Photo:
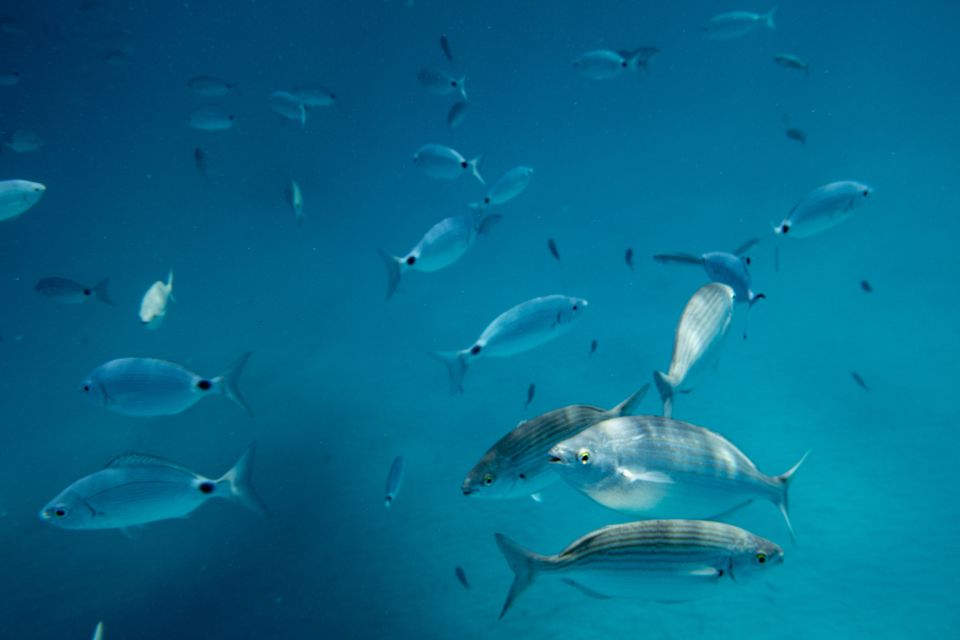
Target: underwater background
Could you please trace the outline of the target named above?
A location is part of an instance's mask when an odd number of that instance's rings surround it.
[[[8,3],[0,36],[0,65],[20,72],[20,85],[0,88],[0,132],[30,126],[45,140],[35,153],[0,152],[0,179],[25,178],[48,186],[41,203],[17,220],[0,222],[0,591],[0,638],[87,638],[101,619],[108,638],[591,638],[629,634],[647,638],[945,637],[960,625],[956,400],[960,308],[957,304],[960,125],[956,64],[960,3],[779,1],[777,26],[724,42],[703,38],[702,27],[716,13],[773,8],[744,2],[505,2],[116,2]],[[676,320],[705,273],[654,263],[654,252],[731,250],[754,235],[763,239],[751,252],[754,288],[768,296],[750,312],[749,339],[741,339],[746,308],[740,304],[717,372],[678,400],[674,415],[729,437],[767,473],[781,473],[811,450],[791,489],[791,516],[799,544],[791,546],[781,516],[768,505],[752,505],[729,520],[785,546],[785,563],[764,580],[700,601],[672,605],[588,598],[556,580],[539,580],[501,621],[496,618],[513,576],[493,541],[498,531],[541,553],[554,553],[591,529],[632,519],[597,505],[559,481],[535,500],[475,500],[460,494],[462,477],[491,444],[522,420],[570,403],[613,406],[669,365]],[[256,440],[255,484],[273,514],[263,519],[223,501],[132,533],[57,530],[36,516],[49,498],[125,450],[155,453],[217,478]],[[432,181],[412,164],[412,153],[428,141],[449,145],[483,161],[488,180],[521,163],[537,172],[527,192],[498,210],[505,218],[458,263],[435,274],[409,273],[389,303],[377,248],[402,256],[436,220],[463,212],[484,193],[475,180]],[[216,397],[172,417],[139,420],[87,404],[77,389],[89,370],[110,359],[129,356],[164,358],[212,376],[246,351],[254,352],[240,383],[255,417]],[[446,371],[427,353],[466,348],[498,313],[524,300],[552,293],[583,296],[591,306],[569,333],[536,350],[472,365],[463,395],[449,396]],[[849,221],[809,240],[776,239],[769,227],[815,186],[842,179],[862,180],[875,189],[874,199]],[[438,37],[446,33],[470,95],[466,120],[451,133],[445,121],[452,99],[432,95],[416,82],[419,67],[444,65]],[[598,82],[575,73],[571,62],[585,50],[658,46],[647,73]],[[189,112],[209,101],[189,92],[186,81],[203,73],[237,82],[235,93],[214,100],[237,117],[229,132],[198,131],[185,125]],[[266,106],[270,91],[316,81],[336,92],[335,105],[311,112],[305,126],[283,121]],[[57,275],[91,283],[108,276],[116,305],[56,305],[33,290],[37,279]],[[160,331],[145,331],[136,315],[143,291],[173,268],[177,296]],[[396,455],[407,460],[404,486],[390,509],[384,509],[384,482]],[[305,221],[299,228],[282,195],[291,178],[303,189]],[[776,66],[771,56],[786,50],[806,57],[810,75]],[[209,155],[209,182],[197,174],[192,151],[200,145]],[[787,125],[806,131],[805,146],[783,135]],[[641,410],[659,413],[655,391]],[[470,581],[468,590],[453,575],[459,565]],[[626,248],[634,250],[634,272],[623,263]]]

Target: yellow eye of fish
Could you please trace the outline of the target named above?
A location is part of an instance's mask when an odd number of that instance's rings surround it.
[[[762,552],[757,552],[756,557],[758,564],[763,564],[766,562],[767,558],[766,554]]]
[[[590,453],[588,449],[584,449],[579,452],[578,457],[582,465],[588,464],[590,457]]]
[[[494,477],[493,475],[488,473],[484,475],[483,480],[483,484],[486,486],[491,486],[494,481]]]

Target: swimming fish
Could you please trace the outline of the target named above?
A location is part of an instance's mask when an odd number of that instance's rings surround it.
[[[405,463],[403,457],[397,456],[392,463],[388,476],[386,487],[385,500],[385,507],[389,509],[396,498],[400,490],[404,476],[405,470]]]
[[[297,99],[304,107],[309,108],[332,106],[336,99],[336,94],[323,86],[314,84],[296,87],[289,93]]]
[[[860,286],[863,291],[867,293],[872,293],[873,289],[871,283],[866,280],[862,280],[860,284]]]
[[[115,458],[103,469],[76,481],[48,503],[40,513],[40,518],[56,527],[73,530],[123,529],[175,518],[184,518],[209,500],[224,499],[243,506],[260,515],[267,515],[267,509],[254,490],[252,479],[255,444],[251,444],[234,466],[219,478],[208,478],[174,462],[147,454],[125,453]]]
[[[502,313],[489,324],[472,346],[459,351],[434,353],[432,355],[448,366],[451,394],[463,393],[463,379],[469,366],[473,361],[483,357],[508,357],[529,350],[553,340],[568,330],[582,315],[589,303],[585,299],[556,294],[535,298],[521,303]]]
[[[466,77],[455,78],[444,71],[424,67],[419,70],[418,75],[418,80],[422,86],[435,95],[446,96],[458,92],[464,101],[468,100],[465,88]]]
[[[196,168],[203,178],[209,181],[208,168],[208,161],[206,152],[200,147],[196,147],[194,151],[194,160]]]
[[[864,205],[873,193],[873,189],[865,184],[853,181],[838,181],[818,187],[802,198],[793,208],[781,223],[773,226],[774,234],[800,238],[813,236],[846,220],[859,208]]]
[[[751,238],[731,253],[723,252],[709,252],[698,256],[682,253],[674,253],[656,254],[653,260],[665,264],[686,264],[702,266],[711,280],[725,284],[733,288],[736,301],[748,303],[751,307],[757,301],[765,298],[765,294],[752,292],[752,280],[748,267],[751,261],[743,255],[759,242],[759,238]]]
[[[190,113],[187,119],[187,124],[191,127],[199,130],[210,131],[221,131],[231,129],[235,124],[235,117],[219,106],[211,105],[207,105],[199,108]]]
[[[103,636],[104,628],[102,620],[96,626],[92,640],[103,640]]]
[[[482,209],[486,207],[505,204],[520,195],[529,186],[535,171],[528,166],[518,166],[511,169],[498,178],[488,189],[481,202],[469,205],[475,209]]]
[[[773,56],[773,60],[779,65],[783,67],[802,71],[809,76],[809,67],[808,62],[795,55],[787,53],[780,53]]]
[[[447,120],[448,129],[452,130],[460,125],[463,121],[465,119],[468,103],[464,101],[458,101],[452,105],[448,113]]]
[[[632,248],[627,248],[626,250],[624,259],[626,264],[632,273],[634,270],[634,262],[633,260],[634,256],[634,252]]]
[[[465,157],[452,148],[437,144],[427,144],[418,149],[413,156],[413,162],[429,176],[436,179],[455,180],[466,172],[470,172],[484,186],[485,182],[479,171],[479,166],[482,160],[482,155],[468,161]]]
[[[527,395],[526,404],[525,402],[524,410],[528,408],[534,398],[536,390],[536,385],[533,383],[531,383],[528,388]]]
[[[669,418],[654,416],[630,416],[599,422],[553,447],[548,455],[559,475],[573,487],[604,506],[628,514],[655,518],[672,517],[715,519],[720,513],[727,513],[754,500],[768,500],[780,509],[792,539],[793,532],[788,513],[788,490],[796,471],[805,460],[806,454],[789,470],[778,476],[768,476],[759,471],[753,462],[728,440],[713,431]]]
[[[4,138],[3,142],[5,146],[17,153],[27,153],[35,151],[39,149],[43,146],[44,142],[37,132],[31,129],[25,128],[19,128],[7,134]]]
[[[446,35],[442,34],[440,38],[440,45],[446,59],[452,62],[453,58],[448,39]]]
[[[155,330],[160,327],[165,317],[168,301],[175,301],[172,290],[173,284],[173,272],[171,268],[166,284],[159,280],[152,284],[142,298],[139,316],[143,324],[147,325],[148,329]]]
[[[221,97],[226,95],[235,89],[236,85],[211,76],[197,76],[187,81],[187,88],[196,94],[205,97]]]
[[[648,70],[648,62],[652,56],[660,52],[657,47],[647,46],[631,50],[618,50],[617,52],[621,57],[627,61],[627,68],[632,71]]]
[[[806,144],[807,137],[805,132],[797,128],[789,128],[785,130],[785,134],[788,138],[798,142],[804,145]]]
[[[124,415],[142,417],[147,417],[178,414],[191,407],[205,397],[212,395],[220,395],[226,397],[252,416],[252,411],[241,395],[238,386],[240,375],[250,356],[249,352],[242,356],[224,372],[213,378],[202,377],[175,363],[151,358],[123,358],[110,361],[94,369],[83,382],[81,388],[83,394],[94,404]]]
[[[536,493],[556,480],[555,467],[549,463],[548,453],[553,446],[572,437],[594,424],[612,418],[633,414],[641,404],[649,388],[647,384],[614,407],[605,409],[589,405],[571,405],[556,409],[522,422],[492,445],[467,474],[460,487],[464,495],[495,499],[504,499],[526,497]]]
[[[305,126],[307,115],[306,105],[298,96],[286,91],[276,91],[271,93],[268,99],[268,104],[273,111],[285,119],[296,121],[300,123],[301,127]]]
[[[304,216],[303,211],[303,201],[301,189],[296,181],[291,179],[289,183],[284,190],[284,197],[294,214],[298,226],[302,226]]]
[[[416,245],[404,257],[392,256],[381,250],[378,253],[386,266],[388,278],[386,297],[388,301],[396,290],[402,275],[409,270],[425,272],[434,272],[447,267],[458,261],[469,249],[480,235],[486,234],[502,217],[498,215],[481,216],[473,214],[445,218],[430,228]]]
[[[470,585],[467,579],[465,572],[463,568],[458,565],[455,569],[455,575],[459,581],[465,588],[470,589]]]
[[[862,377],[855,371],[851,371],[851,375],[856,384],[868,392],[870,390],[868,386]]]
[[[69,304],[79,304],[95,298],[111,306],[114,304],[109,295],[107,289],[109,282],[108,277],[102,280],[93,287],[89,287],[75,281],[58,277],[48,277],[38,281],[35,286],[35,290],[46,297],[60,303]]]
[[[5,87],[15,86],[19,84],[21,77],[19,73],[15,71],[4,71],[0,73],[0,86]]]
[[[747,582],[783,562],[783,550],[777,544],[734,526],[718,522],[687,520],[648,520],[604,527],[578,539],[557,555],[544,556],[529,551],[500,533],[495,534],[496,541],[515,577],[500,614],[501,619],[517,599],[541,573],[557,573],[565,583],[594,598],[627,597],[666,603],[683,602],[712,595],[720,589]]]
[[[713,282],[702,287],[688,300],[676,330],[673,354],[668,373],[654,371],[654,379],[663,403],[663,415],[671,418],[674,394],[681,390],[689,390],[690,379],[707,365],[716,361],[732,317],[734,297],[734,290],[726,284]]]
[[[554,258],[559,262],[561,262],[560,254],[559,253],[558,248],[555,242],[552,238],[548,238],[548,249]]]
[[[0,221],[12,219],[21,215],[37,204],[47,190],[44,184],[25,180],[6,180],[0,182]]]
[[[774,16],[777,8],[775,7],[765,14],[742,11],[728,12],[712,17],[703,29],[707,36],[714,39],[729,39],[739,37],[747,34],[762,26],[775,30]]]
[[[582,75],[588,78],[596,80],[605,80],[620,76],[629,66],[629,62],[619,52],[608,50],[594,50],[585,53],[578,57],[573,63],[574,68]]]
[[[591,341],[589,355],[591,355],[596,352],[598,345],[598,343],[596,339],[595,339]]]

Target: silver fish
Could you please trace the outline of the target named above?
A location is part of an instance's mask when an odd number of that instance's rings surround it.
[[[687,303],[677,327],[671,364],[668,373],[654,371],[654,380],[662,399],[664,416],[671,417],[674,395],[680,390],[689,390],[689,379],[706,365],[715,362],[732,317],[734,297],[734,290],[726,284],[711,283],[700,288]]]
[[[149,329],[158,330],[165,318],[168,302],[175,301],[173,294],[173,273],[172,268],[168,274],[167,282],[155,281],[145,293],[142,299],[139,314],[140,321]]]
[[[298,99],[305,107],[309,108],[330,106],[336,101],[336,94],[325,87],[320,85],[303,85],[293,89],[290,93]]]
[[[301,190],[297,182],[291,179],[291,180],[284,190],[284,197],[294,214],[298,226],[302,226],[304,216],[303,211],[303,199]]]
[[[613,78],[623,74],[629,67],[629,62],[619,52],[608,50],[595,50],[584,53],[575,60],[573,64],[574,68],[585,77],[596,80],[604,80]]]
[[[482,155],[469,160],[452,148],[437,144],[426,144],[416,151],[413,157],[413,162],[431,177],[436,179],[453,180],[458,178],[466,172],[470,172],[481,184],[486,184],[479,170],[479,166],[482,161]]]
[[[251,482],[255,449],[253,443],[234,466],[219,478],[208,478],[169,460],[145,454],[128,453],[118,456],[103,469],[74,482],[46,505],[40,513],[41,520],[59,528],[75,530],[123,529],[169,519],[185,517],[209,500],[225,499],[243,506],[260,515],[266,515],[267,509],[256,493]]]
[[[473,345],[460,351],[436,353],[432,354],[448,367],[452,394],[463,393],[462,383],[469,365],[481,357],[508,357],[532,349],[556,338],[567,331],[582,315],[589,303],[583,299],[556,294],[532,299],[517,305],[501,314],[490,323]]]
[[[238,385],[240,376],[251,353],[246,353],[221,374],[213,378],[204,378],[175,363],[151,358],[123,358],[110,361],[94,369],[82,383],[81,389],[86,398],[94,404],[124,415],[146,417],[178,414],[191,407],[205,397],[212,395],[225,396],[252,416],[252,412],[240,393]]]
[[[187,85],[190,90],[196,94],[205,97],[221,97],[226,95],[236,89],[236,85],[211,76],[196,76],[188,81]]]
[[[807,61],[795,55],[786,53],[780,53],[773,56],[773,60],[779,65],[786,68],[803,71],[805,74],[809,75],[809,65]]]
[[[44,184],[25,180],[7,180],[0,182],[0,221],[12,219],[18,217],[37,204],[47,190]]]
[[[492,446],[467,474],[460,487],[464,495],[495,499],[504,499],[526,497],[536,493],[553,482],[558,478],[549,462],[548,453],[552,447],[598,422],[621,416],[630,415],[639,407],[649,388],[647,384],[612,409],[604,409],[589,405],[571,405],[550,411],[520,423]]]
[[[687,520],[648,520],[604,527],[578,539],[557,555],[545,556],[527,550],[500,533],[495,534],[496,541],[515,577],[500,614],[501,619],[516,600],[541,573],[558,573],[565,583],[594,598],[627,597],[659,602],[683,602],[712,595],[720,589],[743,583],[782,563],[784,552],[777,544],[734,526],[718,522]]]
[[[235,124],[235,117],[219,106],[211,105],[207,105],[196,109],[190,113],[187,119],[187,124],[191,127],[199,130],[210,131],[221,131],[231,129]]]
[[[97,299],[104,303],[113,306],[113,302],[110,297],[108,291],[109,278],[103,279],[92,288],[75,281],[58,277],[49,277],[42,279],[36,283],[35,290],[46,297],[63,304],[77,304],[86,302],[92,299]]]
[[[448,129],[452,130],[460,125],[465,120],[468,103],[464,101],[458,101],[452,105],[448,113],[447,120]]]
[[[475,209],[482,209],[489,206],[501,205],[512,200],[521,194],[529,186],[534,174],[534,170],[526,166],[518,166],[511,169],[498,178],[487,191],[481,202],[469,205]]]
[[[707,36],[714,39],[729,39],[739,37],[747,34],[762,26],[775,30],[774,18],[777,8],[775,7],[765,14],[742,11],[727,12],[711,18],[703,30]]]
[[[307,108],[303,101],[297,96],[290,92],[284,91],[276,91],[271,93],[268,99],[268,104],[273,111],[282,117],[286,119],[299,122],[301,127],[305,126],[307,115]]]
[[[769,500],[781,511],[792,539],[793,533],[788,514],[788,491],[795,473],[805,459],[806,455],[789,470],[778,476],[768,476],[759,471],[753,462],[729,441],[713,431],[669,418],[654,416],[631,416],[599,422],[553,447],[548,455],[556,470],[570,485],[606,507],[632,515],[643,514],[647,517],[715,518],[756,500]]]
[[[873,192],[872,188],[865,184],[853,181],[838,181],[816,188],[799,201],[781,223],[773,226],[774,234],[800,238],[813,236],[850,218],[857,209],[866,204]]]
[[[401,488],[405,472],[405,463],[403,458],[399,456],[394,459],[389,472],[386,486],[385,499],[385,507],[389,509],[396,498]]]
[[[43,147],[44,141],[35,130],[24,128],[19,128],[9,133],[5,136],[3,141],[5,146],[17,153],[27,153],[35,151]]]
[[[666,264],[686,264],[702,266],[711,280],[725,284],[733,288],[736,301],[747,303],[752,306],[756,301],[766,298],[764,294],[752,291],[752,279],[749,272],[750,258],[743,255],[759,242],[759,238],[752,238],[730,253],[724,252],[708,252],[698,256],[684,253],[674,253],[656,254],[653,260]]]
[[[5,87],[15,86],[19,84],[21,77],[19,73],[15,71],[4,71],[0,73],[0,86]]]
[[[462,77],[456,78],[443,71],[429,68],[421,68],[418,73],[418,81],[430,92],[436,95],[445,96],[458,92],[464,101],[468,100],[465,88],[466,77]]]

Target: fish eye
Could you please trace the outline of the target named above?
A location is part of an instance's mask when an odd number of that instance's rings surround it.
[[[62,518],[66,516],[67,515],[67,511],[65,507],[61,506],[55,509],[53,513],[58,518]]]
[[[484,486],[488,486],[492,485],[494,481],[494,477],[492,474],[488,473],[483,476],[483,482]]]
[[[589,450],[585,449],[581,449],[578,454],[578,459],[580,460],[581,464],[585,465],[589,463],[591,456]]]
[[[412,266],[414,265],[416,261],[416,257],[412,256],[409,256],[405,261],[407,265]]]
[[[758,564],[763,565],[767,561],[767,557],[765,553],[759,551],[756,555],[756,560]]]
[[[90,385],[88,384],[84,384],[82,388],[84,392],[89,392],[90,390]]]
[[[457,81],[452,79],[450,83],[452,87],[456,87],[457,85]]]
[[[750,257],[746,257],[748,258],[745,258],[745,264],[749,266],[752,262]]]
[[[577,311],[578,309],[578,305],[575,304],[573,307],[573,311]]]
[[[460,165],[463,169],[467,169],[469,165],[470,164],[466,161],[462,161],[460,164]]]
[[[786,224],[782,224],[781,231],[784,235],[788,233],[790,229],[790,225]]]
[[[869,193],[869,189],[865,189],[862,191],[862,195],[865,197],[869,196],[870,192]]]

